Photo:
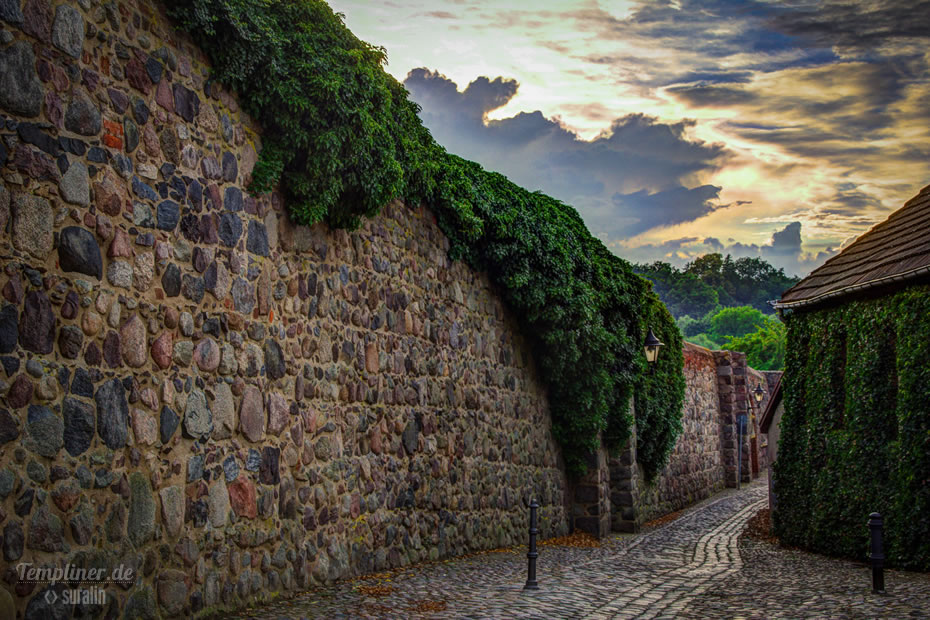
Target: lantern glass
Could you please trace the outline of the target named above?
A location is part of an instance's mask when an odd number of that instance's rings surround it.
[[[761,403],[763,400],[765,392],[762,389],[760,384],[758,384],[753,392],[753,397],[757,403]]]
[[[656,362],[659,354],[659,350],[664,344],[656,337],[651,328],[650,327],[644,344],[644,348],[647,362],[651,365]]]
[[[645,353],[647,362],[651,364],[656,362],[659,352],[659,346],[651,345],[652,346],[647,345],[645,348]]]

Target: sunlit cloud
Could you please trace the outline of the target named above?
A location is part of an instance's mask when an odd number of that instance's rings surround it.
[[[928,0],[823,1],[701,0],[622,2],[540,0],[530,7],[491,0],[393,0],[393,7],[365,0],[337,0],[332,3],[359,37],[388,48],[389,70],[423,107],[422,118],[438,141],[450,150],[501,172],[530,189],[541,189],[576,207],[592,231],[615,252],[630,259],[686,261],[710,250],[762,257],[796,274],[809,270],[898,207],[930,181],[930,8]]]

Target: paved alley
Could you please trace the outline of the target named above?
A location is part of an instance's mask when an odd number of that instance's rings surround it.
[[[886,570],[887,595],[871,595],[868,568],[860,564],[782,548],[740,535],[749,519],[767,504],[764,479],[738,492],[729,490],[694,507],[675,520],[638,535],[615,535],[598,548],[540,547],[537,592],[522,591],[526,575],[525,548],[493,552],[405,569],[312,591],[291,601],[282,601],[248,611],[242,618],[462,618],[798,618],[884,618],[930,617],[930,575]]]

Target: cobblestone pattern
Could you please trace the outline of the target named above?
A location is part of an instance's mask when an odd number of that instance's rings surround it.
[[[930,609],[930,575],[887,571],[888,596],[871,595],[867,569],[852,563],[783,549],[739,537],[747,520],[765,505],[766,484],[763,478],[742,491],[728,490],[691,509],[676,521],[638,535],[613,535],[599,548],[541,547],[539,562],[539,592],[524,592],[525,548],[423,566],[374,579],[342,584],[310,593],[294,601],[276,603],[241,616],[261,620],[285,618],[711,618],[754,617],[882,618],[927,617]],[[382,597],[370,593],[372,585],[390,590]],[[418,611],[426,604],[442,606],[442,611]]]
[[[128,617],[189,614],[374,570],[514,543],[524,526],[513,518],[530,493],[542,501],[541,528],[549,536],[567,531],[566,480],[551,433],[546,396],[515,324],[486,277],[447,259],[448,243],[429,212],[394,203],[353,233],[291,227],[278,194],[252,198],[246,191],[261,135],[229,93],[208,82],[204,56],[168,22],[159,5],[139,0],[3,0],[0,39],[0,294],[0,529],[3,535],[2,581],[27,619],[46,615],[41,587],[16,582],[15,563],[130,565],[140,576],[133,588],[111,590],[111,613],[129,609]]]
[[[742,538],[739,547],[744,565],[739,574],[716,583],[682,613],[681,618],[818,618],[843,619],[882,618],[898,620],[905,618],[930,618],[930,574],[891,570],[885,570],[885,594],[872,594],[871,589],[871,569],[863,564],[780,547],[754,539]]]

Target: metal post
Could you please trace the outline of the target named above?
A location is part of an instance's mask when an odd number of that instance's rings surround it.
[[[737,489],[739,490],[741,487],[741,453],[742,445],[741,447],[742,439],[742,425],[738,423],[738,431],[737,454]]]
[[[737,417],[738,437],[737,446],[737,484],[736,486],[737,490],[741,490],[741,472],[742,450],[743,419],[744,414],[739,414]]]
[[[883,518],[879,513],[875,512],[870,514],[869,525],[871,537],[871,548],[870,557],[872,568],[872,589],[873,593],[885,593],[883,566],[885,558],[883,548]]]
[[[528,561],[528,575],[524,590],[538,590],[539,588],[536,578],[536,563],[538,555],[536,544],[536,538],[538,534],[537,523],[537,512],[539,505],[536,499],[531,499],[528,505],[530,510],[529,547],[527,555]]]

